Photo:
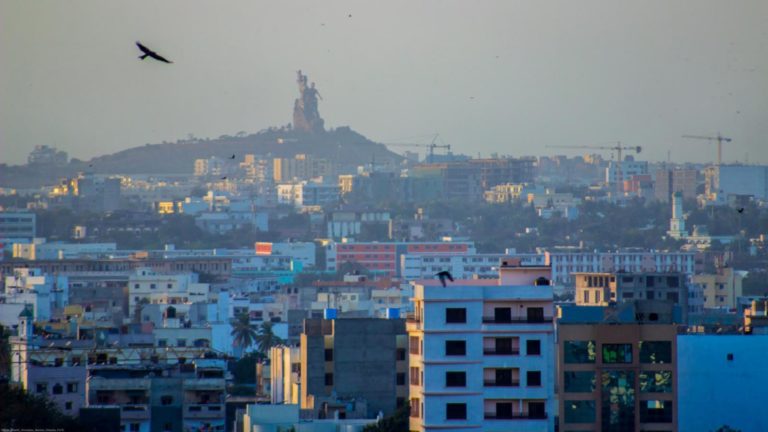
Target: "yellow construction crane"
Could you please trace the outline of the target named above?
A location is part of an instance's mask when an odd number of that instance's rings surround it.
[[[428,149],[428,156],[427,161],[431,163],[434,159],[434,149],[439,148],[446,149],[449,153],[451,149],[451,144],[436,144],[436,140],[439,138],[439,134],[435,134],[429,144],[407,143],[382,143],[389,147],[419,147]]]
[[[560,148],[583,149],[595,149],[617,151],[617,159],[618,163],[616,164],[617,174],[617,191],[621,191],[623,184],[623,180],[621,168],[621,162],[623,162],[622,153],[625,151],[634,151],[641,154],[642,148],[641,146],[623,146],[620,141],[615,143],[617,144],[612,146],[600,145],[591,145],[569,146],[548,145],[547,148]]]
[[[719,167],[722,163],[722,142],[732,142],[732,139],[724,137],[719,133],[715,137],[710,136],[685,135],[683,135],[682,138],[705,140],[710,142],[715,141],[717,142],[717,164]]]

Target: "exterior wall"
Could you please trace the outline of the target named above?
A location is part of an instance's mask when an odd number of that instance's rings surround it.
[[[732,309],[736,307],[738,297],[743,296],[742,281],[743,283],[743,275],[732,268],[722,268],[715,274],[701,274],[693,276],[693,282],[703,286],[704,296],[704,308],[715,309],[713,308]]]
[[[752,195],[757,199],[765,200],[768,199],[768,166],[732,165],[709,166],[705,171],[705,193],[710,200],[726,199],[728,195]]]
[[[572,273],[583,272],[601,272],[605,273],[623,271],[632,273],[647,272],[681,272],[687,275],[692,275],[697,272],[697,254],[693,252],[618,251],[616,252],[545,252],[546,264],[552,266],[552,280],[559,284],[569,285],[573,283]]]
[[[558,326],[558,372],[557,383],[559,391],[559,431],[590,431],[594,430],[613,431],[677,430],[678,408],[677,370],[676,325],[670,324],[566,324],[560,322]],[[645,364],[640,362],[639,345],[641,341],[667,341],[671,343],[671,354],[672,364]],[[651,373],[669,370],[672,374],[672,387],[670,393],[652,393],[644,392],[640,384],[640,373]],[[662,400],[664,404],[672,403],[671,423],[642,423],[641,418],[641,406],[651,400]],[[564,359],[567,341],[588,341],[593,343],[594,355],[592,362],[576,363],[566,363]],[[570,392],[566,390],[565,375],[581,372],[595,373],[592,392]],[[631,363],[608,363],[603,356],[603,344],[630,344],[632,348]],[[567,420],[566,408],[580,402],[594,403],[594,421],[576,423]],[[608,382],[611,373],[627,373],[632,375],[623,377],[628,386],[617,393],[604,393],[604,384]],[[628,405],[629,416],[623,418],[614,415],[607,407],[619,406],[622,402]],[[627,423],[619,423],[622,419]]]
[[[85,406],[86,396],[86,369],[84,364],[76,366],[70,366],[64,365],[59,367],[51,366],[30,366],[24,369],[25,375],[22,382],[23,388],[29,393],[44,396],[53,401],[63,414],[77,416],[80,408]]]
[[[36,214],[29,212],[22,212],[2,211],[0,214],[0,239],[17,239],[21,238],[28,239],[33,239],[36,235]]]
[[[756,414],[764,411],[764,398],[758,396],[768,385],[768,376],[765,372],[765,354],[768,350],[768,335],[679,335],[678,340],[678,349],[677,356],[679,375],[679,394],[685,396],[679,398],[679,430],[684,431],[705,431],[714,430],[725,424],[736,430],[749,431],[768,431],[768,417]]]
[[[396,276],[400,274],[401,264],[401,256],[406,255],[423,255],[447,257],[454,255],[475,254],[475,244],[471,242],[389,242],[385,243],[371,242],[356,242],[354,243],[332,243],[326,246],[326,269],[330,271],[337,271],[343,263],[350,262],[359,264],[372,272],[380,273],[390,276]]]
[[[548,285],[500,285],[498,281],[457,281],[446,289],[438,284],[414,284],[414,315],[408,322],[410,371],[409,376],[411,405],[410,430],[426,431],[449,428],[454,431],[485,430],[494,431],[511,430],[532,431],[553,430],[555,406],[554,393],[554,340],[552,320],[552,287]],[[489,373],[494,378],[497,368],[510,369],[519,381],[516,385],[502,386],[487,382]],[[496,343],[494,337],[512,337],[517,349],[507,354],[498,354],[489,346]],[[465,420],[447,420],[447,405],[451,403],[465,403],[467,416]],[[465,356],[446,355],[446,342],[450,340],[463,340],[466,344]],[[446,323],[447,308],[465,308],[466,323]],[[446,372],[466,372],[465,386],[447,387]],[[494,307],[509,307],[513,315],[508,322],[496,322],[493,317]],[[541,419],[527,416],[530,402],[543,402],[545,414]],[[526,314],[520,312],[532,307],[544,308],[543,321],[529,321]],[[499,417],[495,402],[512,403],[513,418]],[[527,354],[527,340],[539,340],[540,354]],[[527,379],[529,372],[540,372],[540,385],[528,384]],[[501,280],[529,279],[539,271],[519,278],[502,275]]]

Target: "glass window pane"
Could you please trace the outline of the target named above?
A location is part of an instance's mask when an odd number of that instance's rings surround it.
[[[586,392],[589,393],[595,391],[595,382],[596,378],[594,372],[578,371],[564,371],[564,391],[568,393]]]
[[[624,363],[622,364],[632,363],[632,344],[603,344],[602,349],[603,363]]]
[[[640,392],[645,393],[672,393],[672,371],[646,371],[639,374],[639,378]]]
[[[643,341],[639,343],[640,353],[640,363],[671,363],[672,350],[671,341]]]
[[[564,404],[564,419],[565,423],[594,423],[596,418],[595,401],[572,401],[566,400]]]
[[[601,404],[602,432],[621,432],[634,430],[635,418],[635,375],[633,371],[613,370],[611,371],[603,372],[601,378],[601,391],[602,395]]]
[[[596,356],[595,341],[564,341],[564,362],[567,364],[590,363],[594,363]]]

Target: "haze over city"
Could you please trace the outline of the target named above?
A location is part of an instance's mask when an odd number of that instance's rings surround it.
[[[764,25],[768,3],[759,0],[738,2],[692,1],[619,3],[603,1],[565,2],[453,2],[439,1],[371,3],[349,2],[240,2],[214,3],[181,1],[113,3],[90,1],[0,2],[0,51],[5,59],[0,86],[0,162],[20,164],[35,145],[50,144],[83,160],[132,147],[195,136],[210,137],[289,124],[294,91],[293,72],[301,68],[316,82],[323,99],[320,105],[327,127],[350,126],[376,142],[427,142],[435,132],[456,151],[474,156],[494,153],[514,155],[580,154],[584,151],[546,149],[545,145],[587,145],[618,141],[643,147],[644,159],[702,162],[714,161],[714,145],[680,139],[683,134],[711,135],[719,132],[734,139],[724,149],[724,161],[768,163],[768,32]],[[176,61],[170,68],[136,62],[134,41],[141,40]]]

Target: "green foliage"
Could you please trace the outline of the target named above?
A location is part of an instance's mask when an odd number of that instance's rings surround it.
[[[258,353],[249,353],[236,362],[232,371],[234,378],[234,384],[238,385],[245,384],[254,384],[256,381],[256,365],[263,357]]]
[[[267,356],[271,348],[283,343],[282,339],[275,335],[273,331],[273,326],[271,322],[263,322],[259,328],[255,340],[259,351],[263,356]]]
[[[250,321],[250,317],[246,314],[241,314],[232,320],[232,328],[231,335],[234,336],[234,342],[239,348],[246,349],[251,346],[252,346],[257,336],[257,331]]]
[[[365,432],[401,432],[409,430],[409,408],[407,405],[403,405],[392,415],[384,418],[376,424],[367,425],[363,430]]]
[[[62,414],[54,403],[43,397],[29,394],[20,389],[0,382],[0,401],[2,401],[2,409],[0,409],[0,425],[11,430],[54,430],[75,431],[82,430],[75,419]]]

